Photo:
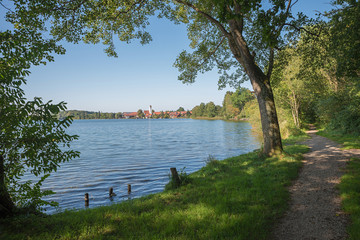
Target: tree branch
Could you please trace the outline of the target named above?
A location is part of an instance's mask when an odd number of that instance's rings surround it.
[[[140,0],[135,2],[130,6],[130,8],[128,10],[124,11],[119,11],[117,15],[113,18],[116,19],[121,15],[119,14],[126,14],[133,10],[133,6],[134,8],[138,3],[139,5],[135,10],[135,11],[140,9],[143,5],[145,1],[146,0]]]
[[[217,46],[216,46],[214,50],[212,50],[200,65],[201,66],[208,61],[209,58],[214,54],[224,41],[225,40],[225,36],[224,36]]]
[[[297,3],[297,0],[292,4],[291,5],[292,1],[293,0],[289,0],[288,5],[286,10],[285,15],[284,23],[281,25],[280,25],[279,29],[275,32],[277,32],[275,36],[275,38],[279,38],[277,37],[280,36],[282,30],[285,25],[285,22],[288,17],[288,15],[292,6]]]
[[[0,2],[0,5],[7,10],[11,12],[14,12],[9,8],[4,5],[4,4]]]
[[[191,8],[202,15],[206,18],[211,22],[216,25],[219,29],[224,35],[224,36],[228,38],[231,37],[230,33],[226,31],[225,27],[218,21],[208,14],[202,11],[198,8],[192,4],[181,0],[174,0],[179,3],[187,6]]]
[[[297,0],[295,0],[293,4],[291,4],[290,9],[299,1]]]
[[[318,37],[320,36],[320,32],[319,34],[316,34],[310,31],[303,27],[298,27],[293,24],[289,23],[285,23],[284,25],[292,27],[299,31],[303,30],[307,33],[314,36]]]
[[[68,4],[74,1],[69,1],[64,3],[60,8],[60,6],[53,9],[53,11],[62,11],[64,10],[68,11],[72,11],[74,12],[80,8],[86,1],[89,1],[87,0],[82,0],[78,5],[72,8],[66,8],[66,4]]]
[[[357,7],[354,5],[351,5],[341,8],[331,10],[328,12],[322,13],[318,11],[317,12],[321,15],[328,17],[331,17],[336,14],[345,10],[351,9]]]

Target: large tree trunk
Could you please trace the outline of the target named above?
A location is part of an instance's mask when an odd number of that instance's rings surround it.
[[[5,178],[4,163],[4,159],[2,155],[0,153],[0,218],[8,216],[12,214],[15,208],[15,206],[7,190],[7,188],[5,184]]]
[[[273,93],[270,83],[269,79],[256,65],[254,66],[248,65],[247,72],[256,95],[259,106],[263,136],[264,143],[263,150],[264,155],[271,155],[279,153],[283,151],[280,131],[275,104]]]
[[[264,143],[263,154],[270,155],[279,153],[283,151],[280,131],[274,99],[274,98],[269,79],[264,79],[263,81],[253,80],[254,84],[252,85],[260,85],[260,91],[257,86],[255,92],[259,106],[262,128]]]
[[[270,155],[281,152],[283,151],[280,131],[275,104],[273,93],[270,83],[270,74],[266,75],[258,66],[255,61],[254,57],[250,52],[248,47],[242,35],[242,29],[241,24],[235,20],[231,20],[229,24],[231,29],[231,37],[228,38],[231,50],[237,60],[244,68],[250,79],[253,88],[257,97],[257,100],[259,105],[264,144],[263,153],[266,155]]]

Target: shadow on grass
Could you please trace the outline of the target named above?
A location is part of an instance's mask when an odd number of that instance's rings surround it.
[[[297,176],[298,170],[301,165],[301,153],[308,151],[306,146],[297,145],[285,147],[288,154],[270,158],[263,158],[258,151],[220,161],[212,161],[200,170],[190,175],[191,183],[177,189],[132,200],[109,206],[77,211],[70,211],[48,216],[26,216],[6,220],[1,223],[3,239],[164,239],[266,239],[269,235],[274,222],[286,209],[289,196],[286,188]]]

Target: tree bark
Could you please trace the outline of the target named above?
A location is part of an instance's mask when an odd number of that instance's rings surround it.
[[[258,79],[251,80],[257,99],[259,106],[264,143],[263,153],[266,155],[271,155],[279,153],[283,151],[279,124],[278,121],[277,115],[274,98],[272,90],[269,79],[266,77],[264,77],[264,80]],[[255,89],[254,85],[261,85],[258,87]]]
[[[264,143],[263,152],[266,155],[272,155],[283,151],[280,131],[275,104],[273,93],[270,83],[270,79],[271,71],[267,75],[259,68],[250,52],[246,43],[242,35],[242,31],[239,25],[235,23],[235,20],[231,20],[229,24],[231,31],[231,37],[228,38],[231,50],[237,60],[244,68],[250,79],[251,83],[256,95],[259,106],[263,136]]]
[[[0,153],[0,218],[2,218],[11,215],[15,209],[15,206],[7,190],[7,188],[5,184],[5,178],[4,159],[3,157]]]

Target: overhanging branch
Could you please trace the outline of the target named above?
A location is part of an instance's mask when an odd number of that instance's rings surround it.
[[[78,10],[84,3],[88,1],[89,0],[82,0],[82,1],[75,6],[76,7],[70,8],[68,8],[67,9],[66,4],[68,4],[76,1],[70,1],[64,2],[62,6],[57,7],[52,10],[55,11],[64,11],[64,10],[68,11],[72,11],[74,12]]]
[[[214,18],[208,14],[204,12],[192,4],[185,1],[179,0],[174,0],[179,3],[187,6],[191,8],[202,15],[206,18],[211,22],[216,25],[219,29],[227,38],[231,37],[230,33],[226,31],[225,27],[218,21]]]
[[[215,54],[215,53],[224,41],[225,39],[225,37],[223,37],[221,41],[219,43],[215,48],[215,49],[212,50],[200,65],[201,66],[206,63],[211,56]]]
[[[119,11],[117,15],[113,18],[117,19],[121,14],[126,14],[133,10],[136,5],[140,5],[137,7],[136,7],[135,11],[137,11],[141,9],[141,8],[144,4],[145,0],[141,0],[134,2],[130,7],[128,10],[124,11]]]
[[[11,12],[14,12],[9,8],[4,5],[4,4],[0,2],[0,5],[7,10]]]
[[[311,35],[318,37],[320,36],[320,33],[318,34],[312,32],[303,27],[297,27],[296,25],[289,23],[285,23],[284,25],[292,27],[298,31],[301,31],[302,30]]]

